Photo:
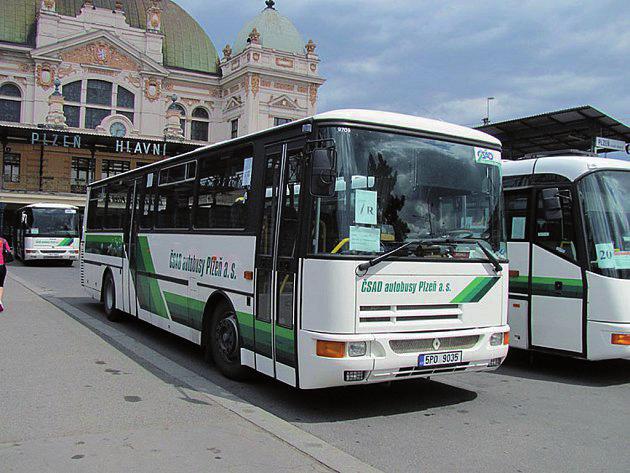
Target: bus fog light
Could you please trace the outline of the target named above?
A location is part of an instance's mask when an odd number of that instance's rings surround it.
[[[611,339],[611,343],[615,345],[623,345],[630,346],[630,334],[612,334]]]
[[[362,381],[365,379],[366,373],[365,371],[345,371],[344,374],[344,380],[347,382],[358,381]]]
[[[499,346],[504,344],[504,335],[503,331],[498,333],[493,333],[490,338],[490,345],[493,346]]]
[[[367,351],[367,346],[366,342],[348,342],[348,355],[351,357],[361,357],[366,355]]]

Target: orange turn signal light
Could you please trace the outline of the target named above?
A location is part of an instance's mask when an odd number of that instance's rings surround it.
[[[504,332],[503,344],[505,345],[509,345],[510,339],[510,332],[508,331],[509,332]]]
[[[617,345],[626,345],[626,346],[630,345],[630,334],[612,334],[611,339],[611,343]]]
[[[345,342],[327,341],[318,340],[316,344],[316,350],[317,356],[325,357],[330,358],[341,358],[345,357]]]
[[[244,279],[249,281],[253,280],[254,275],[253,271],[245,271],[244,274]]]

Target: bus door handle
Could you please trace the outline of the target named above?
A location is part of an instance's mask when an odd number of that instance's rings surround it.
[[[562,291],[563,289],[563,282],[561,281],[555,281],[555,290],[558,291]]]

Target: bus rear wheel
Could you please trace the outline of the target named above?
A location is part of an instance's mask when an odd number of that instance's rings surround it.
[[[241,380],[246,379],[248,373],[247,368],[241,365],[240,352],[241,347],[239,330],[235,312],[226,302],[222,302],[216,308],[210,325],[209,342],[209,347],[210,353],[215,364],[221,373],[228,378],[236,380]]]
[[[116,297],[115,284],[112,275],[108,272],[105,277],[103,284],[102,297],[105,313],[108,320],[115,322],[120,320],[121,316],[120,312],[116,308]]]

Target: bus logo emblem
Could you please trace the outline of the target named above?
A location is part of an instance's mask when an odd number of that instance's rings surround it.
[[[441,343],[439,339],[437,338],[436,337],[433,341],[433,347],[435,351],[439,350]]]

